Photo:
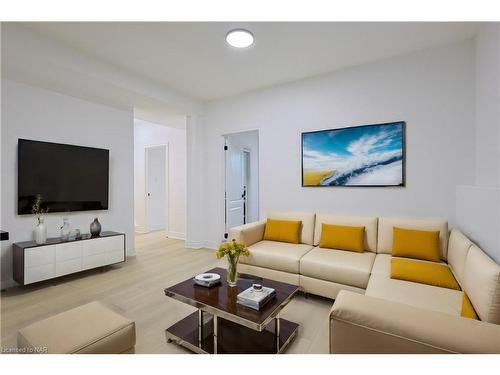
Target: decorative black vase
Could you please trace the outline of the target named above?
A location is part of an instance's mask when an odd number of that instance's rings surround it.
[[[97,218],[95,218],[93,222],[90,225],[90,230],[91,236],[99,236],[102,228]]]

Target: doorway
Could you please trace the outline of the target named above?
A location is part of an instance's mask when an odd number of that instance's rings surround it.
[[[146,214],[147,226],[149,231],[166,230],[168,227],[168,211],[167,200],[168,173],[167,169],[168,163],[168,145],[158,145],[145,147],[145,160],[146,166],[145,170]]]
[[[224,135],[224,149],[225,171],[224,176],[225,180],[224,207],[225,229],[224,238],[227,238],[230,228],[259,220],[259,135],[257,130],[250,131],[228,134]]]

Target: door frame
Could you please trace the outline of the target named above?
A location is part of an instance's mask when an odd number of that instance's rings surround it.
[[[149,216],[149,205],[148,192],[149,188],[148,183],[149,170],[148,165],[148,150],[153,148],[164,147],[165,149],[165,174],[166,178],[165,185],[165,197],[166,203],[165,222],[165,229],[166,233],[169,233],[170,221],[170,212],[169,189],[170,176],[169,173],[169,162],[170,158],[169,151],[169,146],[168,142],[163,144],[158,144],[148,145],[144,146],[145,159],[144,190],[145,223],[147,233],[151,232]]]
[[[220,150],[222,151],[220,154],[221,167],[220,180],[221,182],[219,190],[219,197],[221,197],[220,212],[222,212],[222,217],[220,218],[219,225],[222,241],[227,240],[225,235],[229,236],[229,230],[227,220],[226,191],[227,167],[226,162],[227,164],[225,145],[226,147],[226,137],[232,135],[254,131],[257,132],[258,148],[257,146],[258,168],[257,174],[258,184],[258,219],[262,219],[262,190],[261,171],[262,167],[261,148],[261,137],[259,128],[249,128],[251,129],[246,129],[229,132],[220,133]]]
[[[251,166],[251,161],[252,153],[250,148],[244,147],[241,150],[242,172],[243,170],[242,179],[242,184],[245,190],[245,196],[243,200],[243,212],[244,218],[243,223],[246,224],[248,219],[248,205],[249,197],[248,190],[249,192],[248,176],[249,170],[247,170],[245,163],[246,159]],[[245,155],[249,155],[247,160]]]

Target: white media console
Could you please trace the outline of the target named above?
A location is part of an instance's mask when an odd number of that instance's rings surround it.
[[[13,243],[14,280],[20,284],[25,285],[90,269],[123,262],[126,260],[125,247],[125,234],[114,232],[102,232],[100,236],[94,237],[86,235],[77,240],[64,242],[58,238],[48,239],[47,244],[39,245],[32,241]]]

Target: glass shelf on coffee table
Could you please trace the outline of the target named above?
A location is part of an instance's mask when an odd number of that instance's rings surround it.
[[[226,270],[221,268],[214,268],[206,273],[218,273],[221,277],[221,284],[210,288],[196,285],[191,278],[165,289],[165,295],[195,307],[199,310],[193,313],[166,329],[166,337],[169,342],[174,342],[196,353],[227,354],[234,353],[271,354],[282,353],[294,338],[298,330],[298,324],[279,317],[280,312],[292,299],[299,290],[297,286],[251,275],[240,275],[237,286],[229,287],[226,280]],[[237,295],[244,290],[251,287],[253,283],[258,283],[276,290],[276,296],[265,305],[259,311],[237,304]]]

